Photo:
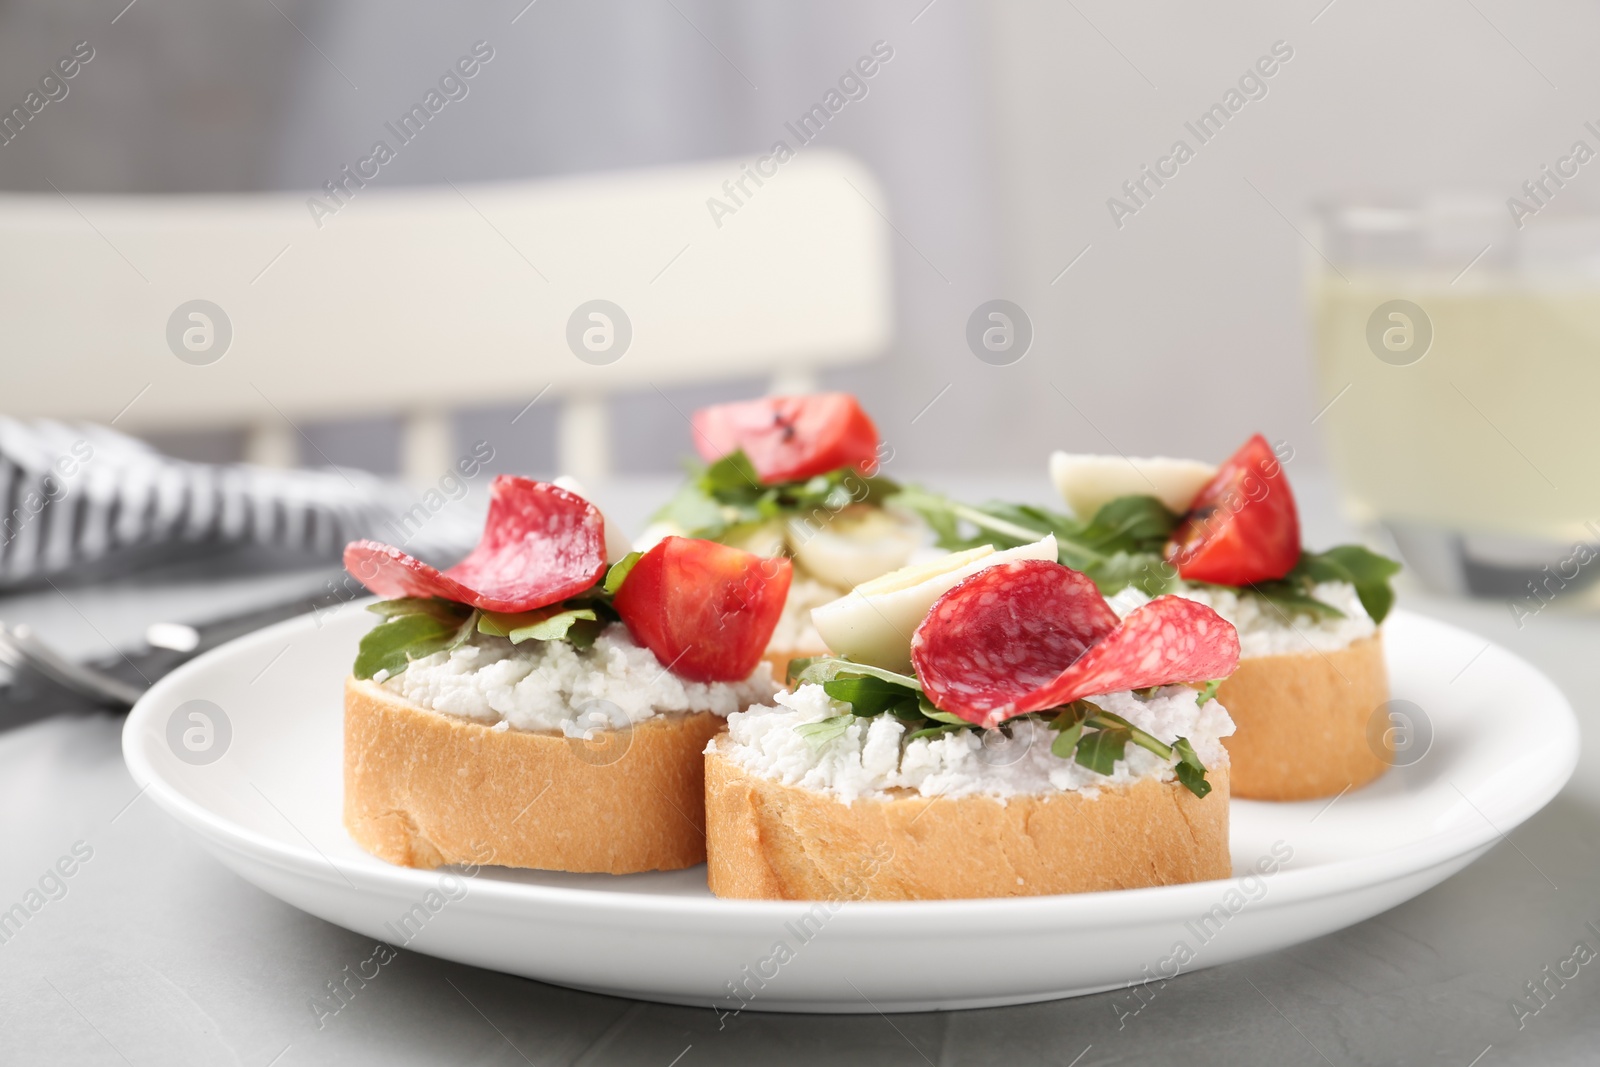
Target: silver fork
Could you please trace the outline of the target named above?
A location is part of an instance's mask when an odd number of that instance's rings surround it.
[[[97,702],[115,707],[128,708],[143,695],[143,690],[88,666],[67,659],[40,639],[25,625],[8,626],[0,622],[0,662],[14,669],[28,668],[62,686]]]

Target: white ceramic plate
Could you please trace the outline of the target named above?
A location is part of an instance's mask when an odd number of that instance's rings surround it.
[[[1568,704],[1553,684],[1520,658],[1443,623],[1398,611],[1385,628],[1395,698],[1414,703],[1434,735],[1426,756],[1336,800],[1286,804],[1235,802],[1232,813],[1233,880],[1118,892],[995,900],[824,905],[717,900],[705,888],[704,869],[618,877],[485,869],[471,875],[399,869],[367,856],[341,826],[341,684],[371,615],[352,603],[330,617],[293,619],[219,648],[159,681],[131,713],[124,732],[124,753],[136,782],[242,877],[301,909],[359,933],[432,955],[593,991],[718,1009],[840,1012],[943,1009],[1019,1003],[1088,993],[1279,949],[1359,922],[1421,893],[1469,863],[1553,798],[1575,768],[1579,732]],[[1270,875],[1243,877],[1275,852],[1286,860]]]

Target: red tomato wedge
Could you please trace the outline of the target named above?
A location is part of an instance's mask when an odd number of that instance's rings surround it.
[[[606,572],[604,521],[599,510],[581,497],[553,485],[502,474],[494,480],[484,531],[476,548],[462,561],[442,572],[394,547],[373,541],[354,541],[344,549],[344,567],[372,592],[385,597],[440,597],[490,611],[516,613],[547,606],[591,588]]]
[[[841,393],[771,397],[706,407],[696,412],[692,420],[697,451],[709,463],[742,448],[764,485],[801,480],[849,466],[866,475],[876,470],[879,436],[875,426],[852,395]]]
[[[912,637],[912,660],[925,693],[937,708],[983,727],[994,727],[1014,716],[1054,708],[1084,697],[1111,692],[1226,677],[1237,667],[1239,645],[1235,628],[1206,606],[1174,596],[1160,596],[1119,620],[1088,577],[1052,561],[1020,560],[984,569],[950,589],[934,605]]]
[[[1295,566],[1302,552],[1296,504],[1282,467],[1265,438],[1257,433],[1229,458],[1200,492],[1166,546],[1166,555],[1182,579],[1236,586],[1282,578]]]
[[[736,681],[746,678],[760,661],[781,614],[791,582],[792,564],[788,558],[765,558],[709,541],[669,536],[645,553],[632,567],[612,603],[635,640],[655,654],[662,664],[680,677],[697,682]]]

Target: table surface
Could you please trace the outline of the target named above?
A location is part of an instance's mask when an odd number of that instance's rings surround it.
[[[1505,604],[1450,601],[1405,588],[1402,603],[1502,643],[1549,674],[1572,700],[1585,730],[1578,772],[1561,797],[1470,867],[1429,892],[1363,924],[1283,951],[1182,976],[1135,1016],[1117,1008],[1112,993],[1013,1008],[903,1015],[805,1016],[747,1013],[722,1023],[713,1011],[631,1001],[572,991],[404,951],[338,1015],[318,1021],[309,998],[345,968],[370,956],[371,942],[271,898],[221,866],[185,831],[136,791],[120,757],[121,717],[60,715],[0,733],[0,911],[43,885],[48,901],[0,950],[0,1063],[189,1064],[292,1067],[303,1064],[632,1064],[667,1067],[721,1063],[1024,1064],[1437,1064],[1479,1067],[1600,1062],[1600,962],[1563,981],[1546,976],[1582,943],[1600,951],[1600,707],[1593,685],[1600,619],[1548,610],[1519,627]],[[155,619],[202,620],[303,592],[322,577],[301,573],[219,580],[191,575],[0,598],[0,614],[83,656],[127,646]],[[1308,544],[1348,538],[1325,478],[1296,472]],[[636,481],[595,491],[620,523],[635,529],[666,486]],[[1039,484],[949,484],[969,497],[1040,497]],[[1544,982],[1546,1001],[1536,1015],[1514,1011],[1529,982]],[[71,878],[49,874],[65,856]]]

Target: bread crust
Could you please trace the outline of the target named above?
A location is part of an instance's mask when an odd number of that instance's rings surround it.
[[[1392,762],[1392,742],[1386,731],[1376,730],[1369,739],[1369,722],[1390,693],[1380,632],[1337,650],[1242,658],[1235,673],[1222,683],[1216,696],[1235,722],[1237,732],[1223,740],[1232,760],[1232,794],[1238,798],[1285,801],[1321,798],[1366,784],[1382,774]]]
[[[594,742],[514,729],[500,730],[417,706],[374,683],[349,677],[345,684],[344,821],[353,839],[371,854],[396,865],[425,868],[471,862],[541,869],[615,874],[687,868],[705,860],[702,750],[726,722],[710,712],[660,715],[624,731],[607,731]]]
[[[706,796],[709,887],[718,897],[801,900],[861,899],[886,900],[979,898],[1054,894],[1132,888],[1230,877],[1228,822],[1229,777],[1227,765],[1211,769],[1212,792],[1202,800],[1177,783],[1145,779],[1128,786],[1104,787],[1095,800],[1074,792],[999,800],[985,795],[933,800],[911,792],[891,799],[858,798],[854,803],[753,775],[725,755],[726,737],[714,741],[706,754]]]

